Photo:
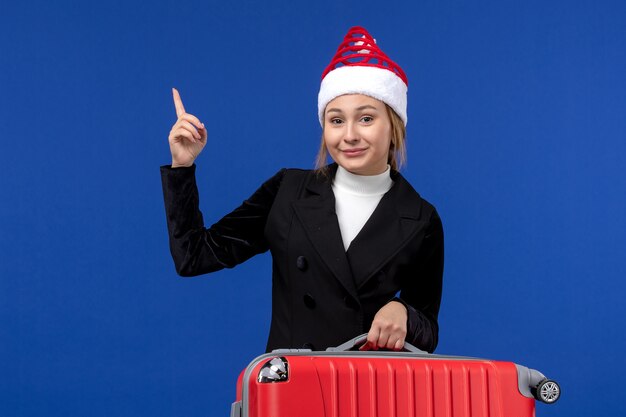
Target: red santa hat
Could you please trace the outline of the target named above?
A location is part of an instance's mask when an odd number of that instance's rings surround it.
[[[338,96],[349,94],[363,94],[374,98],[388,104],[407,125],[407,101],[408,81],[404,71],[383,52],[378,47],[375,40],[364,28],[356,26],[350,29],[344,38],[331,62],[322,75],[322,80],[318,97],[318,114],[320,122],[323,126],[324,111],[328,103]]]

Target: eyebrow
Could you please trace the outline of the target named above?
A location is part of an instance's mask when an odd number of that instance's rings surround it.
[[[371,109],[377,111],[379,110],[375,107],[371,105],[364,105],[359,107],[358,107],[354,110],[359,111],[361,111],[367,109]],[[337,108],[331,108],[326,111],[326,113],[330,113],[333,112],[338,113],[342,113],[342,110]]]

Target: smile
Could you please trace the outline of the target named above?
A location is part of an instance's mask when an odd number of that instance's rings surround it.
[[[357,148],[353,149],[349,149],[341,150],[342,153],[346,156],[350,157],[354,157],[362,155],[368,149],[366,148]]]

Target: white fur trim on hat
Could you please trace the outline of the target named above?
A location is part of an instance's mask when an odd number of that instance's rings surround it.
[[[388,104],[398,115],[407,125],[407,86],[395,73],[389,70],[377,67],[361,66],[343,66],[329,72],[322,81],[318,97],[318,114],[320,123],[323,127],[324,112],[328,103],[338,96],[349,94],[361,94],[369,96]]]

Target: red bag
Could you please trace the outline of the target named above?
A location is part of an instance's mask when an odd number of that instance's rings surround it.
[[[237,385],[237,399],[231,409],[231,417],[410,417],[423,416],[486,417],[535,416],[535,399],[552,404],[560,397],[560,387],[556,382],[548,379],[539,372],[513,363],[464,357],[427,354],[407,344],[408,352],[376,351],[351,351],[365,341],[366,335],[362,335],[336,348],[330,348],[326,351],[294,350],[276,350],[258,357],[240,374]]]

